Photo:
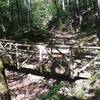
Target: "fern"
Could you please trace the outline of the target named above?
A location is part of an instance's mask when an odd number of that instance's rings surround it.
[[[44,95],[43,94],[40,98],[40,100],[55,100],[52,98],[56,98],[54,95],[60,90],[61,86],[60,84],[55,84],[52,88],[51,90],[50,88],[50,91]]]

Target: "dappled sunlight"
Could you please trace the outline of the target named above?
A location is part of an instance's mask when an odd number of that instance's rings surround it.
[[[0,0],[0,100],[100,100],[100,0]]]

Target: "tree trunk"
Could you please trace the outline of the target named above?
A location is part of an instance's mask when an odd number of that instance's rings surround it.
[[[6,77],[4,71],[4,66],[2,61],[0,57],[0,100],[11,100],[9,91],[7,85]]]

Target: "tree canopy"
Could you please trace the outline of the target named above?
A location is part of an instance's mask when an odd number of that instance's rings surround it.
[[[24,32],[24,31],[28,31],[35,28],[44,29],[58,28],[62,30],[74,32],[79,32],[82,28],[82,31],[86,30],[89,31],[93,29],[94,27],[92,26],[95,26],[99,24],[97,20],[99,19],[99,15],[100,11],[99,12],[100,4],[100,0],[0,0],[0,34],[5,36],[9,33],[10,34],[15,34],[15,32],[19,32],[20,30]],[[93,20],[95,21],[92,21]],[[98,28],[97,29],[98,31]]]

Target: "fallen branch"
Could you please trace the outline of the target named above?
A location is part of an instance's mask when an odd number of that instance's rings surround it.
[[[98,57],[100,57],[100,54],[99,54],[86,65],[79,70],[78,73],[80,73],[86,69],[88,67],[96,60],[97,60]]]

